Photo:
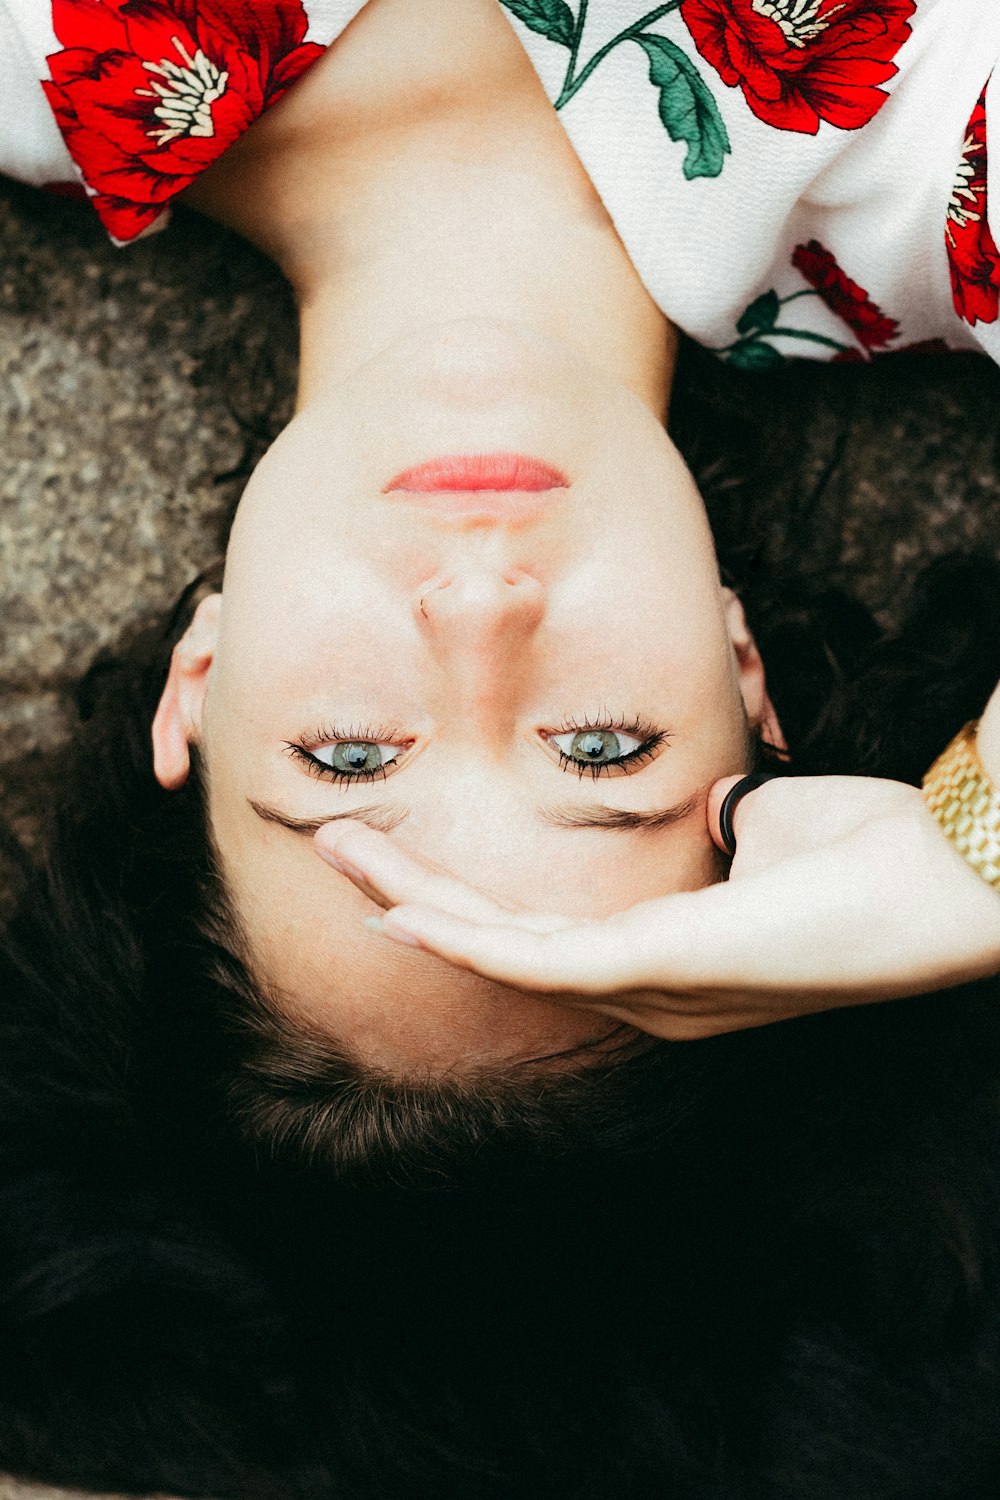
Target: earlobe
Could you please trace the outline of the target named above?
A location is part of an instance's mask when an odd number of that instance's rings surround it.
[[[176,647],[171,660],[168,678],[159,702],[152,726],[153,766],[156,779],[165,790],[176,790],[187,780],[190,768],[189,742],[184,726],[178,680],[177,653]]]
[[[167,678],[152,725],[153,766],[156,779],[164,789],[173,790],[182,787],[190,772],[190,745],[199,738],[210,670],[214,659],[220,614],[221,596],[214,593],[200,603],[188,629],[173,650]]]
[[[783,758],[788,757],[788,748],[773,704],[767,690],[764,664],[746,619],[742,603],[732,589],[724,587],[722,591],[724,611],[730,638],[736,658],[740,689],[749,723],[756,733]]]

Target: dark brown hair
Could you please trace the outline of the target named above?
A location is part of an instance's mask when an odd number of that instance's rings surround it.
[[[10,863],[19,896],[0,953],[0,1464],[52,1482],[250,1500],[486,1500],[636,1497],[669,1491],[675,1500],[987,1500],[1000,1475],[998,1258],[1000,1113],[995,1077],[1000,1011],[994,984],[892,1006],[863,1007],[692,1045],[622,1048],[584,1067],[413,1088],[360,1069],[346,1053],[283,1024],[247,970],[208,839],[197,777],[179,793],[161,791],[149,765],[148,727],[189,599],[170,621],[93,666],[78,695],[81,724],[45,858]],[[675,417],[714,512],[724,569],[745,598],[797,769],[914,777],[985,697],[1000,671],[993,625],[998,573],[989,560],[944,561],[915,587],[909,613],[889,632],[852,600],[768,562],[767,537],[735,513],[768,515],[763,479],[733,488],[720,450],[745,451],[731,407],[715,389]]]

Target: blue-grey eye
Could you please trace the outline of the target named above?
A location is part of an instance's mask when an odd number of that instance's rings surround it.
[[[565,758],[581,766],[611,764],[632,755],[642,747],[644,741],[634,736],[608,729],[594,728],[548,736]]]
[[[342,776],[370,776],[376,774],[394,761],[402,752],[404,746],[361,740],[346,740],[319,746],[309,751],[313,758]]]

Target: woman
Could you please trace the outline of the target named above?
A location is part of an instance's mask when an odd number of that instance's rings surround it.
[[[715,880],[719,864],[705,825],[709,788],[753,759],[748,734],[781,746],[758,655],[736,600],[720,590],[701,502],[661,426],[672,383],[675,337],[659,303],[691,303],[695,331],[723,328],[760,277],[760,246],[790,235],[750,221],[737,248],[743,263],[721,306],[697,315],[705,284],[683,233],[657,258],[665,208],[636,221],[616,155],[594,167],[636,241],[630,258],[538,79],[569,55],[558,106],[579,102],[579,150],[587,157],[607,103],[582,104],[629,51],[646,60],[644,171],[680,138],[691,192],[728,179],[729,133],[710,88],[674,38],[673,7],[604,17],[593,36],[567,9],[512,6],[519,32],[498,5],[436,6],[421,17],[418,49],[405,5],[366,5],[320,63],[297,6],[277,6],[254,43],[256,95],[225,49],[244,24],[211,9],[55,6],[63,50],[51,53],[47,97],[104,220],[121,237],[153,223],[159,203],[185,185],[187,199],[265,247],[291,278],[302,314],[299,412],[250,482],[230,542],[224,598],[205,601],[179,648],[153,727],[157,779],[168,789],[183,784],[194,744],[206,768],[212,833],[247,967],[289,1020],[327,1029],[377,1069],[421,1073],[538,1056],[602,1038],[608,1019],[541,1001],[538,989],[568,989],[537,970],[528,1000],[387,948],[361,926],[366,901],[318,868],[307,838],[325,821],[363,814],[397,843],[498,895],[588,918]],[[853,8],[850,35],[839,12],[777,7],[763,37],[789,54],[771,80],[743,76],[739,120],[772,135],[828,129],[796,161],[797,184],[815,178],[819,219],[849,236],[861,207],[839,208],[835,185],[853,170],[843,139],[861,129],[890,149],[928,86],[926,62],[907,67],[892,110],[881,110],[917,13],[909,0]],[[953,879],[953,905],[969,918],[957,951],[947,937],[903,974],[899,942],[874,967],[839,980],[846,997],[904,993],[995,971],[998,932],[992,902],[940,846],[918,888]],[[733,361],[777,361],[782,341],[851,352],[827,333],[838,298],[821,292],[831,258],[812,240],[790,256],[802,290],[752,300],[727,351]],[[958,169],[968,225],[937,225],[953,241],[976,225],[980,293],[947,308],[952,343],[990,345],[990,246],[977,131],[986,96],[978,75]],[[681,19],[702,55],[732,85],[704,6],[689,4]],[[891,345],[898,328],[861,296],[854,327],[863,350]],[[865,785],[849,826],[905,808],[904,825],[925,817],[914,800],[894,791],[885,807]],[[815,981],[791,964],[785,986],[822,1004],[832,985],[828,956]],[[924,294],[907,309],[907,328],[926,342],[942,309]],[[916,34],[943,65],[942,6],[926,6]],[[294,91],[234,144],[249,115],[299,78]],[[968,264],[941,244],[940,261],[960,291]],[[569,800],[553,773],[566,768],[588,773]],[[601,973],[604,988],[634,987],[636,973]],[[943,117],[931,141],[940,163],[951,148]],[[579,863],[600,862],[600,882],[580,883]],[[827,933],[828,954],[839,962],[844,927]],[[870,863],[860,847],[839,883]],[[777,309],[800,297],[794,326]],[[817,951],[813,930],[804,939],[808,971]],[[781,909],[762,892],[750,910]]]
[[[191,194],[231,222],[262,204],[259,234],[298,276],[305,319],[302,413],[259,472],[235,532],[224,600],[203,606],[176,654],[154,734],[160,785],[125,803],[137,832],[123,881],[121,843],[100,805],[81,810],[84,835],[53,871],[43,911],[26,905],[7,962],[15,1002],[30,993],[33,1023],[9,1028],[24,1087],[7,1090],[12,1328],[7,1462],[50,1475],[189,1492],[418,1494],[647,1493],[663,1479],[694,1495],[985,1490],[996,1469],[984,1418],[994,1392],[990,1214],[981,1194],[995,1119],[981,1061],[996,1008],[966,994],[943,1066],[942,1021],[917,1043],[902,1007],[769,1031],[685,1062],[613,1051],[606,1022],[479,987],[459,991],[430,961],[389,972],[384,945],[358,928],[365,903],[325,872],[291,822],[330,815],[322,768],[363,775],[411,755],[414,846],[506,895],[554,896],[541,835],[565,838],[559,906],[588,912],[716,874],[703,809],[710,782],[750,762],[746,722],[778,742],[758,654],[734,601],[720,591],[694,491],[659,426],[669,385],[670,337],[558,136],[498,10],[466,9],[489,63],[513,69],[495,104],[505,150],[552,143],[527,172],[492,171],[460,108],[443,133],[462,204],[434,196],[434,160],[393,132],[401,53],[390,29],[374,33],[394,94],[365,131],[335,245],[354,311],[313,272],[326,251],[319,186],[299,191],[263,134],[248,135]],[[372,1098],[380,1098],[378,1153],[398,1162],[401,1130],[438,1164],[459,1098],[489,1194],[386,1206],[280,1174],[277,1184],[240,1157],[230,1133],[344,1164],[372,1164]],[[353,725],[275,723],[347,664],[363,689],[421,690],[435,714],[434,735],[357,703]],[[461,473],[465,510],[388,496],[435,496],[423,463],[454,455],[455,409],[493,487],[516,478],[525,501],[516,522]],[[619,760],[672,780],[669,803],[637,798],[639,782],[609,775],[569,783],[580,804],[535,831],[525,796],[560,766],[553,749],[590,771]],[[394,322],[411,315],[413,261],[429,270],[420,308],[450,318],[439,338],[366,360],[372,277]],[[498,1119],[531,1158],[543,1122],[574,1165],[502,1194],[488,1149]],[[232,912],[197,846],[197,809],[182,787],[192,741],[207,771],[208,806]],[[331,1034],[380,1081],[437,1072],[475,1089],[357,1095],[357,1074],[339,1068]],[[524,1064],[598,1041],[603,1063],[573,1085],[541,1087]],[[529,714],[532,736],[516,737],[510,723],[556,668],[559,694],[597,693],[597,704]],[[662,693],[668,722],[606,700],[631,664]],[[899,1274],[909,1243],[929,1247],[916,1319],[906,1311]],[[885,1025],[893,1082],[858,1067],[857,1037]],[[850,1171],[821,1172],[823,1134],[841,1117],[851,1122]],[[629,500],[629,534],[592,545],[610,486]],[[191,930],[215,920],[217,970],[191,983]],[[289,804],[291,757],[317,759],[316,802]],[[439,446],[392,452],[404,400]],[[528,336],[496,319],[508,283],[542,326]],[[318,63],[270,119],[294,133],[292,106],[324,86]],[[918,1184],[893,1216],[877,1200],[915,1158]],[[296,233],[286,243],[267,224],[286,187]],[[220,979],[258,1029],[232,1028],[219,1003]],[[832,1434],[827,1405],[831,1369],[851,1390]],[[347,124],[322,92],[326,160]],[[393,234],[354,241],[353,201]],[[931,1168],[914,1115],[919,1109],[946,1142]],[[323,551],[323,505],[335,502],[343,551]],[[634,1169],[620,1168],[632,1110],[642,1129]],[[551,371],[561,374],[559,438],[547,428]],[[399,147],[380,183],[367,137]],[[497,1057],[528,1087],[487,1090]],[[512,222],[545,260],[512,259]],[[440,828],[453,783],[468,824]],[[578,896],[576,870],[597,857],[601,881]],[[651,1181],[670,1181],[669,1200],[640,1215]],[[238,151],[260,175],[260,198],[247,199]],[[794,1103],[803,1089],[819,1095],[806,1132]],[[450,7],[434,55],[444,58],[459,23]],[[579,266],[570,301],[548,268]],[[327,360],[354,348],[353,387]],[[667,577],[675,612],[648,619]],[[571,483],[532,489],[541,462]],[[351,416],[363,441],[349,448],[334,420]],[[891,1097],[897,1140],[870,1106]],[[456,298],[476,343],[454,337]],[[628,855],[605,853],[607,832],[629,838]],[[649,812],[659,846],[632,837]],[[94,796],[113,808],[118,788],[99,779]],[[218,1110],[219,1072],[231,1078],[228,1112]],[[800,1298],[788,1298],[794,1266],[805,1267]],[[839,1215],[845,1252],[827,1254]],[[508,459],[515,439],[536,468]],[[375,625],[394,625],[389,657]],[[335,813],[364,805],[350,788]]]

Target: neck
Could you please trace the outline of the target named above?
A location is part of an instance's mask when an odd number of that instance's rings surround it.
[[[384,66],[388,38],[401,43],[394,0],[371,0],[357,22],[297,86],[214,167],[190,195],[196,205],[246,234],[277,261],[293,283],[300,311],[300,408],[398,339],[460,319],[501,321],[567,344],[642,400],[662,420],[666,413],[675,349],[674,331],[645,290],[516,37],[494,0],[468,10],[472,34],[456,50],[454,6],[437,4],[443,27],[440,48],[428,45],[424,15],[421,77],[404,79]],[[489,77],[470,80],[469,56],[479,41],[489,61]],[[372,79],[389,71],[396,85],[384,100],[372,87]]]
[[[399,338],[458,319],[490,319],[513,324],[568,344],[647,403],[662,418],[665,414],[673,345],[665,320],[649,299],[605,215],[581,200],[578,182],[552,181],[539,165],[513,151],[494,161],[479,153],[467,161],[446,151],[447,133],[439,127],[410,135],[404,148],[358,177],[348,214],[319,216],[284,260],[298,295],[301,317],[300,405]]]

